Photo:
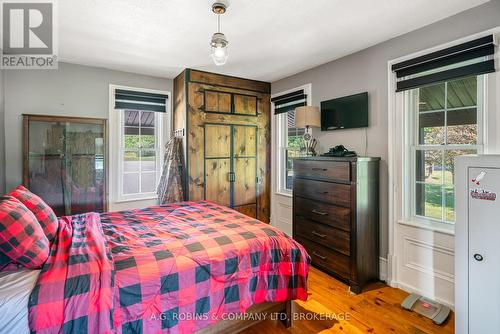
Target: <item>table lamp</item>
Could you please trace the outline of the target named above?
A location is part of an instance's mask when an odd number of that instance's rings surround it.
[[[303,136],[304,140],[307,142],[306,149],[306,154],[309,155],[309,152],[312,147],[311,144],[312,136],[312,132],[308,129],[315,127],[319,128],[321,126],[320,119],[320,112],[319,107],[315,106],[303,106],[295,108],[295,128],[305,128],[305,132]]]

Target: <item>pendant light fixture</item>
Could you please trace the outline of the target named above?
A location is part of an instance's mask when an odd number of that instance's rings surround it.
[[[220,30],[220,15],[225,13],[229,5],[229,0],[216,0],[212,6],[212,10],[217,16],[218,27],[218,31],[213,34],[210,44],[211,46],[211,56],[216,66],[221,66],[226,63],[228,56],[228,45],[229,43],[226,37]]]

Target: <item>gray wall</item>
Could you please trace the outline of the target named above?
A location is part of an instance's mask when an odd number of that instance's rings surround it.
[[[7,191],[22,182],[22,114],[62,115],[67,116],[108,118],[109,108],[109,85],[112,84],[151,89],[172,91],[173,84],[172,80],[104,69],[64,63],[59,63],[59,70],[10,70],[5,72],[5,136],[9,139],[5,143],[5,156],[9,158],[5,162],[6,178],[6,185]],[[0,154],[0,163],[2,162]]]
[[[378,156],[382,158],[381,173],[381,224],[380,228],[381,256],[386,257],[388,246],[388,169],[387,163],[388,153],[388,91],[387,62],[390,60],[495,27],[500,26],[500,0],[493,0],[483,5],[461,13],[457,15],[345,57],[272,83],[272,93],[278,93],[308,83],[312,83],[312,101],[314,105],[319,105],[321,101],[333,98],[365,91],[369,91],[370,105],[370,126],[367,130],[367,139],[364,129],[345,130],[330,132],[315,131],[314,135],[319,139],[320,150],[324,151],[335,145],[342,144],[362,155],[366,154],[370,156]],[[365,149],[365,142],[369,143]]]

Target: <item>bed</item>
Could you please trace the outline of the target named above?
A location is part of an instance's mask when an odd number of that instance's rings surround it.
[[[28,302],[30,294],[33,289],[41,270],[20,269],[0,272],[0,333],[13,333],[20,334],[29,333],[28,316]]]
[[[60,218],[57,235],[50,249],[50,256],[43,266],[29,299],[29,324],[31,333],[165,333],[222,332],[230,327],[232,331],[243,328],[242,324],[229,323],[229,319],[250,309],[257,312],[268,311],[289,312],[291,299],[307,300],[307,277],[309,266],[309,257],[303,247],[285,234],[273,227],[228,208],[206,201],[171,204],[130,211],[98,214],[90,213]]]

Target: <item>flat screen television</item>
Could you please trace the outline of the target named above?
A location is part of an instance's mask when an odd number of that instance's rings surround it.
[[[342,97],[321,102],[321,130],[325,131],[358,128],[368,127],[368,92]]]

